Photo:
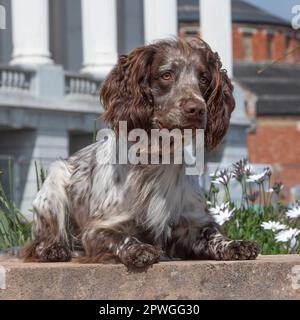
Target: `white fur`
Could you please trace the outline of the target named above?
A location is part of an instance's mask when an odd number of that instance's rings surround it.
[[[154,234],[156,239],[161,238],[166,239],[170,235],[171,229],[182,217],[191,218],[201,224],[212,221],[211,216],[206,212],[204,199],[197,181],[198,177],[185,175],[185,165],[148,165],[143,168],[136,166],[128,165],[110,164],[110,159],[113,155],[115,145],[110,139],[105,142],[100,141],[83,149],[66,161],[58,161],[52,166],[49,174],[42,188],[34,202],[34,209],[35,215],[50,220],[55,216],[59,226],[59,234],[66,238],[66,225],[71,218],[76,221],[82,233],[92,222],[94,228],[113,227],[124,222],[133,221],[135,225],[140,226],[146,230],[151,230]],[[40,231],[40,219],[34,218],[34,231],[37,235]],[[103,154],[108,160],[100,164],[96,161]]]

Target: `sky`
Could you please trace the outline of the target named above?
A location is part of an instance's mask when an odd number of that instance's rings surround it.
[[[245,1],[256,6],[266,10],[267,11],[271,12],[271,13],[287,20],[290,21],[292,17],[291,10],[291,8],[295,5],[300,5],[300,0],[243,0]]]

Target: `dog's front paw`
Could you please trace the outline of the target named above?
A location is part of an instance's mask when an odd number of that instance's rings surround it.
[[[72,256],[71,252],[67,244],[61,242],[57,242],[49,244],[45,241],[33,240],[22,248],[20,250],[18,253],[18,257],[26,262],[66,262],[71,260]]]
[[[260,251],[259,248],[256,243],[250,241],[242,240],[232,240],[227,244],[222,256],[223,260],[252,260],[256,258]]]
[[[72,257],[70,249],[64,244],[60,242],[58,242],[50,245],[51,246],[44,247],[42,243],[36,247],[36,252],[39,257],[40,262],[65,262],[70,261]]]
[[[158,262],[160,258],[160,250],[157,248],[151,245],[147,244],[135,244],[128,248],[126,254],[124,258],[123,263],[129,267],[140,268],[144,268]]]

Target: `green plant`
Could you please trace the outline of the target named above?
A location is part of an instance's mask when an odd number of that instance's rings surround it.
[[[207,196],[207,201],[209,209],[219,224],[221,224],[226,234],[233,239],[255,240],[259,245],[263,254],[300,253],[299,236],[300,238],[300,208],[298,203],[291,207],[287,207],[282,204],[281,197],[282,183],[274,183],[271,189],[271,177],[272,173],[269,168],[265,168],[262,173],[256,174],[253,171],[247,160],[243,159],[234,164],[232,168],[215,172],[212,176],[211,184]],[[230,186],[233,180],[238,182],[241,192],[241,198],[239,204],[232,202],[231,190]]]
[[[44,166],[42,162],[40,162],[40,167],[38,170],[38,166],[36,161],[34,161],[35,169],[36,179],[37,187],[37,191],[39,191],[46,178],[47,174],[46,169],[45,171]]]
[[[93,132],[92,143],[95,143],[97,140],[97,131],[98,133],[97,126],[97,119],[95,119],[94,122]]]
[[[22,245],[30,239],[31,235],[31,224],[26,218],[20,211],[12,200],[8,199],[3,188],[0,182],[0,249],[18,246]],[[13,195],[13,171],[12,162],[13,161],[9,160],[8,167],[9,184],[10,194]]]
[[[232,168],[217,171],[213,174],[209,190],[206,195],[208,207],[211,213],[219,224],[221,224],[226,234],[233,239],[255,240],[259,245],[263,254],[300,253],[300,206],[298,202],[292,206],[284,206],[281,200],[282,183],[275,183],[270,188],[272,171],[268,168],[265,168],[262,173],[254,174],[252,169],[247,160],[243,159],[234,164]],[[0,182],[0,249],[23,245],[31,236],[31,224],[20,211],[12,200],[8,199]],[[37,187],[38,191],[46,178],[46,172],[41,162],[40,169],[35,161]],[[237,181],[240,187],[241,193],[241,198],[238,204],[233,202],[231,186],[233,180]],[[13,195],[13,167],[10,159],[8,167],[9,185],[10,194]]]

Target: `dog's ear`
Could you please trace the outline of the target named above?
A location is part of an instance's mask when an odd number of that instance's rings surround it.
[[[226,72],[223,68],[217,53],[213,53],[209,47],[207,54],[208,63],[211,69],[212,79],[211,83],[207,91],[207,95],[206,99],[207,103],[207,122],[205,136],[205,145],[208,150],[211,150],[221,143],[226,133],[229,126],[231,114],[235,106],[235,101],[233,95],[233,86]]]
[[[147,129],[150,128],[150,120],[153,109],[153,99],[150,90],[150,73],[151,65],[155,51],[154,47],[150,45],[148,46],[140,47],[133,50],[127,55],[121,55],[117,64],[110,73],[102,85],[100,95],[100,100],[104,107],[105,111],[103,117],[110,125],[118,133],[119,121],[127,121],[127,127],[129,131],[135,128]]]

